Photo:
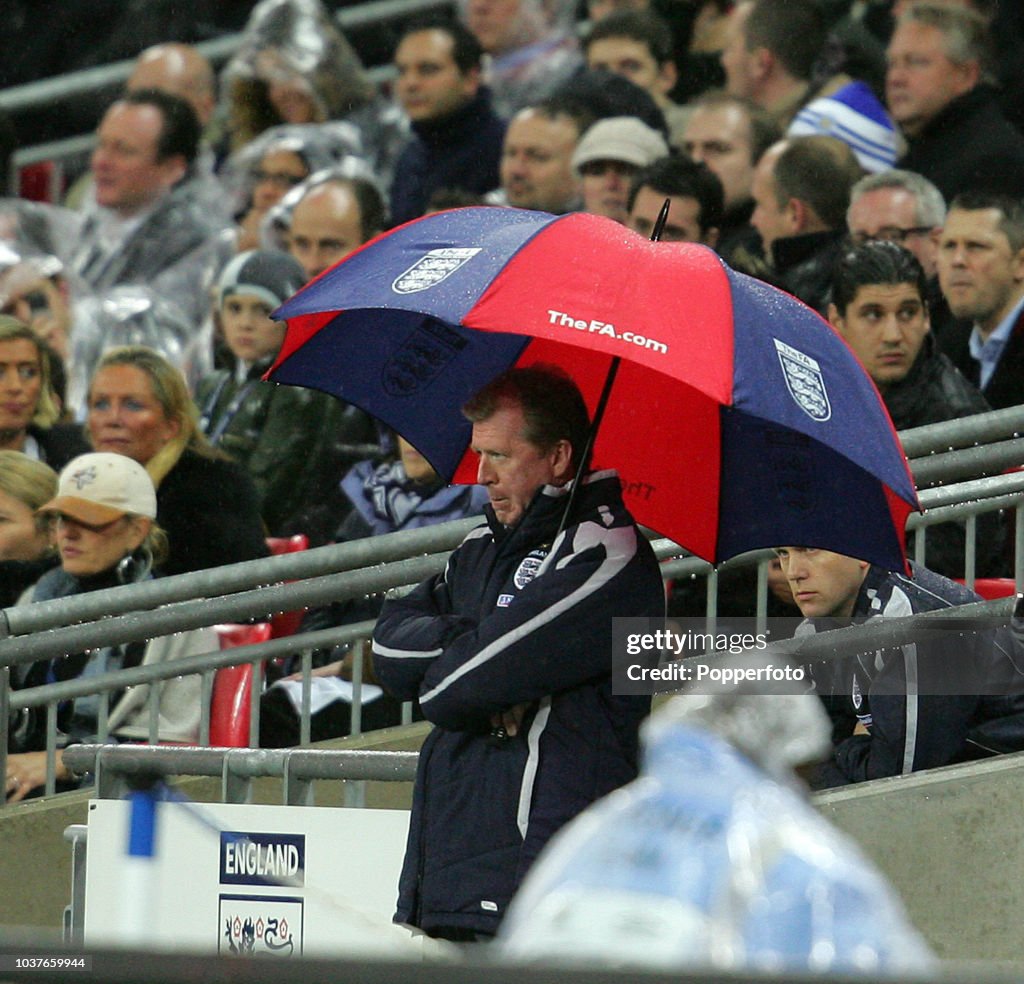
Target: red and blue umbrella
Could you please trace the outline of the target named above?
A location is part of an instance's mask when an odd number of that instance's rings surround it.
[[[905,565],[903,524],[918,501],[901,447],[874,385],[843,341],[817,314],[790,295],[729,269],[712,250],[693,244],[652,243],[607,219],[580,213],[557,217],[527,210],[479,207],[436,213],[385,233],[335,265],[285,303],[274,316],[288,323],[285,341],[268,379],[323,390],[364,409],[405,436],[446,479],[474,482],[475,460],[468,450],[471,428],[459,409],[479,388],[510,366],[553,362],[569,371],[593,410],[613,360],[622,359],[594,448],[594,467],[615,467],[622,477],[626,502],[637,520],[714,563],[753,549],[785,544],[823,547],[901,570]]]

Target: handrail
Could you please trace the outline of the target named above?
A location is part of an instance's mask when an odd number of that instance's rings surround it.
[[[937,452],[972,446],[977,443],[1012,437],[1024,431],[1024,405],[1011,407],[900,431],[899,436],[907,457],[913,459]]]
[[[61,101],[111,86],[123,84],[134,70],[135,60],[130,59],[68,73],[0,90],[0,108],[12,114]],[[452,0],[377,0],[377,2],[341,9],[335,16],[336,23],[342,31],[400,19],[423,12],[452,7]],[[241,32],[197,43],[195,48],[215,65],[225,62],[239,49],[243,36]]]
[[[367,621],[220,650],[99,674],[85,678],[81,677],[14,691],[10,698],[10,709],[16,710],[98,693],[117,691],[130,687],[173,679],[223,667],[274,659],[307,649],[326,648],[347,644],[366,637],[373,631],[375,621]]]
[[[410,781],[415,778],[417,752],[357,750],[285,749],[221,749],[134,745],[80,744],[64,749],[64,764],[78,775],[95,772],[98,764],[125,775],[168,776],[184,775],[221,776],[226,769],[244,778],[279,777],[287,774],[299,779],[394,781]]]
[[[97,92],[125,84],[134,67],[134,60],[123,60],[111,64],[77,71],[0,90],[0,109],[12,114],[63,101],[76,96]],[[451,9],[454,0],[377,0],[336,12],[335,18],[342,31],[364,27],[434,10]],[[90,153],[95,143],[95,133],[86,133],[17,149],[11,155],[9,194],[17,195],[20,169],[44,161],[68,161]],[[242,35],[238,33],[198,43],[194,46],[216,66],[228,60],[239,48]],[[378,90],[394,79],[395,72],[391,63],[367,68],[367,80]]]
[[[916,485],[920,487],[938,482],[959,479],[977,475],[982,472],[1000,472],[1006,469],[1024,465],[1024,437],[961,449],[936,453],[927,457],[911,459],[909,463]]]
[[[4,635],[21,635],[63,625],[155,607],[179,601],[222,596],[227,593],[290,580],[295,580],[359,569],[452,549],[482,520],[478,517],[337,544],[192,572],[82,595],[3,610],[0,620],[0,653],[3,649]]]
[[[479,520],[468,520],[238,564],[70,598],[7,609],[2,614],[10,634],[0,640],[0,665],[16,665],[56,653],[78,651],[92,646],[133,641],[185,629],[343,600],[418,581],[443,569],[447,553],[433,553],[410,558],[423,545],[454,547]],[[922,492],[922,505],[960,503],[956,508],[962,517],[987,510],[1009,502],[1007,497],[1024,492],[1024,474],[1012,473]],[[653,541],[658,559],[683,556],[685,552],[669,540]],[[909,530],[952,518],[945,514],[909,517]],[[688,558],[687,573],[707,572],[711,566],[695,558]],[[406,559],[380,563],[380,558],[404,555]],[[231,588],[248,589],[225,595]]]

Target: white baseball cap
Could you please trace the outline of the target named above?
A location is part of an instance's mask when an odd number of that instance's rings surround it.
[[[127,514],[139,515],[155,519],[157,510],[156,495],[152,481],[146,469],[133,459],[116,453],[95,452],[81,455],[69,462],[60,473],[57,496],[36,511],[43,513],[61,513],[88,525],[100,526],[118,519]]]
[[[614,117],[600,120],[592,125],[581,138],[572,158],[572,165],[578,171],[585,165],[593,161],[605,160],[618,161],[642,168],[669,154],[669,148],[661,134],[635,117]]]

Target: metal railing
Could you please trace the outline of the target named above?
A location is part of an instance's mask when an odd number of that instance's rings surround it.
[[[112,799],[121,798],[137,777],[166,778],[178,776],[219,777],[222,781],[222,800],[226,803],[249,803],[252,799],[251,782],[257,778],[280,778],[282,782],[282,802],[286,805],[315,806],[313,783],[322,780],[360,782],[371,781],[411,782],[415,777],[418,753],[393,751],[349,751],[294,748],[290,749],[243,749],[185,748],[99,744],[81,744],[65,750],[65,763],[78,775],[94,775],[97,797]]]
[[[103,738],[110,693],[135,685],[152,684],[148,698],[150,740],[155,740],[160,681],[194,673],[202,677],[203,711],[199,740],[209,740],[209,700],[213,674],[219,667],[249,663],[259,666],[266,660],[302,652],[303,678],[300,741],[309,743],[310,650],[349,644],[366,637],[373,623],[337,628],[137,668],[10,693],[9,669],[60,653],[147,639],[177,631],[356,598],[416,582],[443,569],[448,553],[479,520],[469,520],[233,565],[0,612],[0,775],[5,764],[7,725],[11,712],[30,707],[47,707],[47,749],[52,767],[55,754],[57,703],[90,693],[102,693],[99,733]],[[1004,440],[1024,425],[1024,407],[905,432],[915,471],[919,463],[940,462],[929,474],[932,481],[963,474],[966,466],[951,455],[968,453],[971,472],[1000,471],[1005,465]],[[1015,563],[1018,585],[1024,584],[1024,473],[1010,473],[929,488],[919,494],[927,513],[910,517],[907,529],[919,531],[917,551],[923,550],[923,532],[936,523],[966,520],[967,584],[973,583],[974,517],[993,510],[1011,508],[1017,513]],[[657,539],[652,542],[666,579],[695,576],[707,578],[706,619],[712,632],[717,618],[717,570],[667,540]],[[765,625],[769,551],[759,551],[721,567],[758,563],[757,608],[759,627]],[[258,735],[261,674],[253,673],[251,739],[254,745]],[[963,447],[979,440],[991,441],[986,447]],[[358,710],[352,723],[358,731]],[[55,786],[50,772],[48,790]],[[361,681],[356,673],[357,698]]]
[[[125,60],[0,90],[0,109],[12,114],[29,111],[37,107],[58,104],[75,97],[96,94],[125,84],[134,67],[134,60]],[[338,11],[334,19],[343,32],[387,23],[435,10],[452,9],[454,0],[377,0]],[[17,194],[19,173],[22,168],[43,161],[63,162],[80,158],[89,153],[95,141],[94,135],[90,133],[19,149],[11,157],[11,194]],[[226,63],[240,46],[242,34],[232,34],[196,44],[196,48],[216,67]],[[370,82],[379,87],[392,79],[394,74],[392,66],[384,65],[367,69]]]

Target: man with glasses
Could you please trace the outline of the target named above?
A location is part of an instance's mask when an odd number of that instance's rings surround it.
[[[941,193],[933,183],[919,174],[910,171],[894,169],[864,177],[852,187],[847,215],[847,224],[851,241],[855,247],[873,241],[889,241],[899,244],[911,252],[920,263],[927,279],[926,296],[932,334],[940,350],[956,347],[956,334],[966,337],[970,326],[959,323],[951,313],[939,286],[937,275],[937,258],[938,240],[946,214],[946,205]]]
[[[890,113],[905,135],[909,147],[898,163],[900,167],[923,174],[933,181],[947,199],[966,191],[977,190],[1017,196],[1024,194],[1024,136],[1002,115],[989,67],[991,60],[991,37],[985,18],[959,4],[915,3],[900,16],[887,51],[886,99]]]

